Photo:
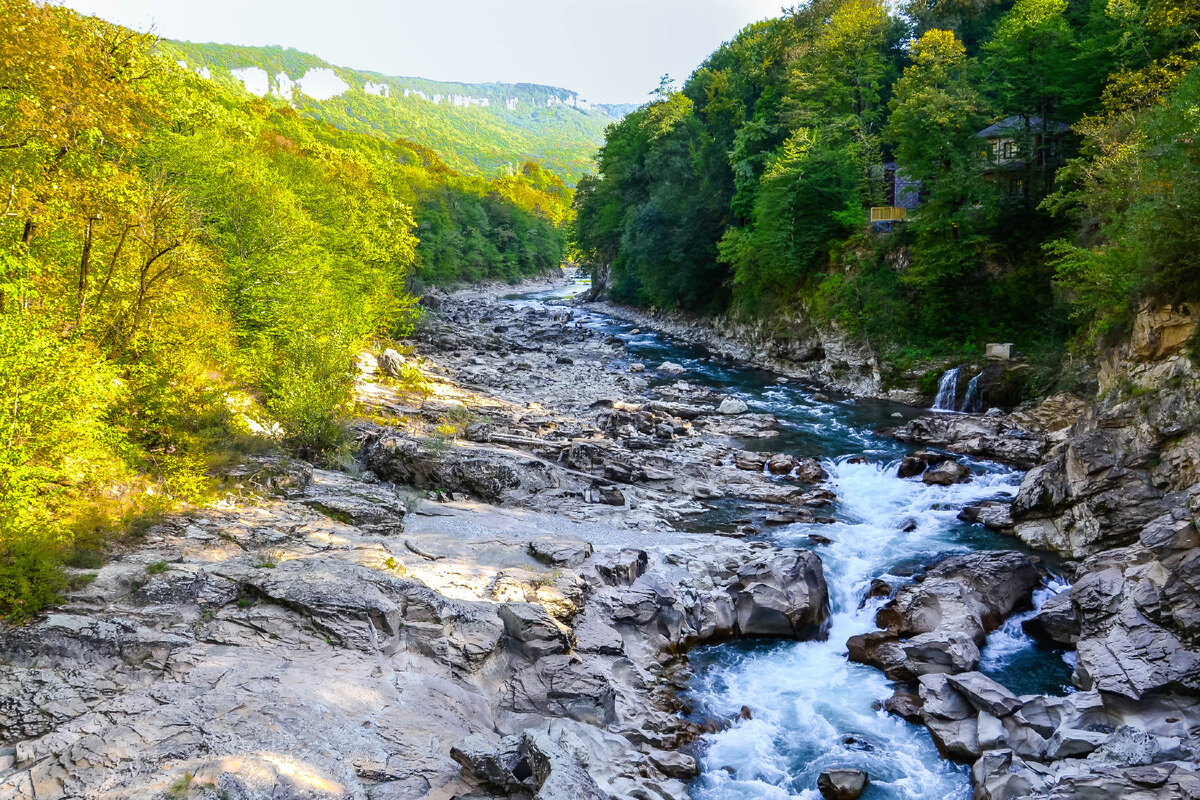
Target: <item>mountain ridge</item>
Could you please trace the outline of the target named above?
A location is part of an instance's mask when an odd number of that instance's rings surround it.
[[[437,150],[454,170],[472,174],[491,174],[511,170],[528,160],[537,160],[571,183],[594,167],[594,155],[607,125],[624,117],[634,106],[615,104],[593,104],[571,89],[540,84],[494,82],[472,83],[393,75],[337,65],[311,53],[280,45],[248,46],[163,39],[160,44],[167,55],[202,76],[259,97],[282,100],[306,114],[345,129],[383,137],[409,139]]]

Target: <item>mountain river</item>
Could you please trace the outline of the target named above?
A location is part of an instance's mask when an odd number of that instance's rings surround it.
[[[845,643],[850,636],[875,629],[874,614],[884,599],[861,602],[873,578],[900,582],[946,556],[982,549],[1013,549],[1020,542],[959,521],[956,514],[965,504],[1014,496],[1022,474],[1002,465],[984,461],[965,461],[977,475],[968,483],[944,488],[897,477],[898,460],[911,448],[876,431],[925,412],[885,401],[849,398],[821,400],[813,389],[768,373],[723,362],[622,321],[583,309],[575,315],[577,324],[620,338],[628,346],[629,360],[645,362],[649,369],[668,359],[687,368],[686,374],[662,379],[664,383],[682,379],[744,400],[752,411],[774,414],[779,420],[780,436],[746,443],[748,449],[781,451],[822,459],[837,495],[833,524],[794,524],[772,529],[768,539],[777,545],[808,547],[822,558],[833,615],[826,640],[741,642],[701,648],[691,654],[695,675],[686,697],[698,716],[737,719],[731,727],[705,737],[696,752],[704,770],[691,789],[696,800],[816,800],[818,774],[829,767],[857,767],[871,775],[866,800],[966,800],[971,794],[967,767],[941,760],[927,731],[879,709],[894,687],[879,670],[847,661]],[[979,668],[1017,693],[1062,693],[1070,690],[1070,655],[1040,648],[1024,635],[1019,614],[990,636]],[[751,515],[742,506],[717,506],[692,522],[692,530],[732,530],[732,519]],[[577,283],[568,288],[509,298],[512,303],[543,305],[577,293],[587,284]],[[1066,585],[1051,577],[1035,597],[1035,607]],[[813,544],[810,532],[830,540],[828,544]],[[627,364],[616,363],[609,368],[621,372]]]

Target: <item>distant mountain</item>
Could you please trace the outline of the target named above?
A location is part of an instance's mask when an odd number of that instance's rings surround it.
[[[368,133],[390,139],[403,138],[431,148],[453,169],[469,174],[491,175],[529,160],[538,161],[572,184],[592,167],[594,155],[608,125],[636,108],[632,105],[593,104],[572,91],[554,86],[494,83],[471,84],[389,76],[335,66],[311,54],[276,46],[255,47],[163,40],[162,47],[171,58],[207,77],[280,104],[288,103],[307,116],[322,119],[342,129]]]

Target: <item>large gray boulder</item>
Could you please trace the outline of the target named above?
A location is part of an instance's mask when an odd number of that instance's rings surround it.
[[[561,486],[561,476],[551,465],[510,452],[480,448],[463,449],[448,446],[432,439],[421,439],[403,434],[379,431],[365,437],[358,456],[376,475],[390,481],[423,489],[465,493],[489,502],[535,494]]]
[[[380,369],[386,375],[397,378],[402,376],[405,363],[405,359],[394,349],[389,348],[384,350],[377,362]]]
[[[922,482],[928,485],[948,486],[969,481],[972,473],[968,467],[953,460],[947,460],[924,472],[921,477]]]
[[[1023,630],[1034,639],[1048,646],[1071,649],[1076,646],[1080,633],[1080,621],[1069,592],[1062,592],[1047,599],[1036,615],[1022,623]]]
[[[570,631],[546,611],[542,606],[530,603],[511,602],[501,605],[497,612],[504,625],[505,633],[512,645],[512,649],[533,660],[546,656],[569,651],[571,647]]]
[[[918,676],[936,672],[954,673],[971,671],[977,666],[987,633],[995,629],[1014,611],[1029,605],[1034,588],[1042,581],[1029,555],[1011,551],[995,551],[948,558],[928,570],[921,579],[900,587],[892,598],[876,615],[876,623],[884,631],[855,636],[847,643],[851,660],[877,665],[893,679],[912,681]]]
[[[591,776],[576,759],[552,741],[547,734],[539,732],[526,732],[522,738],[522,743],[532,774],[533,783],[537,788],[534,800],[609,800],[607,793],[601,791]]]
[[[818,789],[823,797],[827,800],[857,800],[863,793],[869,783],[869,775],[862,770],[851,768],[823,770],[818,777]]]
[[[748,409],[747,403],[737,398],[727,397],[720,404],[717,409],[718,413],[725,415],[733,415],[746,413]]]
[[[628,551],[627,567],[617,569],[608,555],[596,558],[600,580],[619,583],[601,599],[619,630],[633,630],[653,643],[658,649],[676,651],[705,643],[740,637],[818,638],[824,634],[829,615],[828,594],[820,559],[809,551],[796,549],[780,550],[759,547],[751,550],[706,547],[685,549],[669,557],[692,577],[681,584],[665,580],[659,571],[650,570],[625,587],[628,576],[644,568],[636,551]]]
[[[726,589],[734,598],[737,632],[744,637],[773,636],[796,639],[815,638],[821,634],[829,613],[827,589],[819,558],[809,551],[795,550],[781,553],[771,560],[748,563],[739,569],[735,580],[726,585]]]
[[[522,738],[515,736],[505,737],[496,742],[486,734],[472,734],[453,747],[450,752],[452,758],[462,766],[464,776],[488,787],[508,793],[521,787],[523,782],[515,773],[521,772],[522,763],[527,765]]]

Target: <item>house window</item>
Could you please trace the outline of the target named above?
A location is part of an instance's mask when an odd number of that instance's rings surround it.
[[[1007,189],[1007,194],[1011,196],[1018,196],[1023,194],[1024,184],[1024,180],[1020,178],[1010,178]]]
[[[999,158],[1003,160],[1009,160],[1015,157],[1015,143],[1010,140],[1005,140],[1000,142],[998,147],[999,153]]]

